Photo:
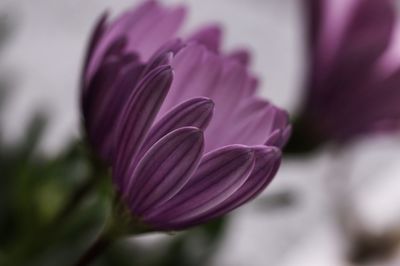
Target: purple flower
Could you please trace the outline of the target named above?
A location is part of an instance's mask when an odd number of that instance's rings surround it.
[[[82,108],[89,140],[100,156],[112,166],[113,181],[121,200],[136,221],[144,224],[155,230],[179,230],[202,223],[231,211],[255,197],[268,185],[278,170],[281,159],[281,148],[288,139],[290,128],[286,112],[255,96],[257,81],[248,71],[249,53],[240,49],[227,55],[220,54],[221,28],[209,25],[182,41],[172,39],[181,24],[184,13],[183,8],[171,9],[161,7],[158,3],[150,1],[124,14],[108,25],[103,18],[99,23],[93,36],[83,77]]]
[[[395,47],[400,45],[399,40],[396,36],[398,31],[395,22],[395,15],[396,9],[392,0],[381,0],[377,1],[363,0],[306,0],[309,36],[308,47],[310,68],[309,69],[308,90],[300,117],[301,125],[315,139],[321,142],[329,141],[344,142],[351,140],[359,136],[371,133],[392,131],[400,128],[400,58],[395,53]]]

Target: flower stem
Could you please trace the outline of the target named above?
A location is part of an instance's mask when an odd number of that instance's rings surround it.
[[[98,184],[103,178],[107,172],[107,167],[103,166],[98,160],[92,157],[90,161],[91,161],[91,168],[90,172],[84,181],[79,184],[77,188],[73,191],[65,204],[61,209],[53,220],[51,227],[54,225],[58,226],[75,211],[76,208],[80,206],[83,201],[93,192]]]
[[[87,250],[85,251],[79,259],[75,266],[84,266],[88,265],[92,262],[107,249],[107,247],[111,244],[112,240],[109,236],[106,231],[103,231]]]
[[[53,221],[52,225],[59,225],[61,221],[65,220],[65,218],[70,216],[71,213],[75,210],[78,205],[79,207],[81,203],[86,197],[94,188],[97,181],[95,177],[89,177],[89,178],[82,182],[78,187],[72,194],[67,202],[60,211],[57,215]]]

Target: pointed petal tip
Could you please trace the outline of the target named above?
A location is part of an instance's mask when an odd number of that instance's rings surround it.
[[[175,13],[176,12],[181,16],[184,18],[186,17],[187,13],[187,9],[184,5],[180,5],[174,8]]]
[[[98,23],[102,23],[100,24],[106,23],[110,15],[111,11],[110,12],[109,8],[106,9],[102,12],[98,18]]]
[[[255,157],[255,152],[254,148],[246,145],[242,145],[239,144],[235,145],[231,145],[221,149],[221,150],[225,149],[225,148],[229,150],[230,148],[232,153],[236,153],[238,158],[239,157],[242,158],[243,161],[254,161]]]
[[[148,74],[154,74],[154,79],[162,80],[165,82],[172,83],[173,78],[174,74],[173,68],[169,65],[163,65],[156,68]]]
[[[204,27],[202,31],[205,32],[213,33],[214,34],[221,35],[223,32],[223,28],[221,24],[217,23],[214,23],[210,24]]]
[[[184,127],[180,129],[177,130],[181,130],[188,135],[188,137],[192,138],[193,140],[202,141],[204,140],[204,135],[202,130],[196,127]]]
[[[213,100],[209,98],[205,97],[201,97],[197,98],[199,100],[199,104],[203,105],[207,111],[213,112],[212,111],[214,110],[215,106],[215,104]]]
[[[186,126],[188,127],[182,127],[177,129],[170,133],[171,134],[175,132],[177,134],[185,135],[186,138],[191,140],[194,143],[203,143],[204,141],[204,134],[202,130],[196,127],[190,126]]]
[[[258,145],[253,147],[256,151],[260,150],[273,154],[277,155],[281,155],[282,152],[280,148],[272,145]]]

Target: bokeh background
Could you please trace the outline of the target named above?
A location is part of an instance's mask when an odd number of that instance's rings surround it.
[[[310,155],[299,157],[286,157],[275,180],[262,196],[230,215],[223,233],[210,254],[207,264],[218,266],[261,266],[266,265],[299,266],[328,266],[349,265],[346,258],[352,245],[350,238],[351,234],[342,223],[342,219],[349,219],[351,226],[358,227],[359,219],[371,232],[400,231],[400,134],[390,136],[362,139],[343,150],[338,151],[329,145]],[[80,136],[80,121],[78,103],[80,70],[87,40],[92,26],[98,15],[106,9],[116,13],[138,2],[134,0],[116,0],[112,1],[96,0],[79,1],[75,0],[0,0],[0,82],[4,92],[0,122],[3,141],[8,146],[16,145],[26,138],[32,120],[43,113],[48,122],[34,152],[45,158],[52,158]],[[261,94],[293,114],[300,104],[305,74],[305,30],[301,2],[297,0],[209,0],[173,1],[164,0],[166,4],[184,3],[190,9],[185,31],[210,21],[221,23],[225,30],[225,48],[249,47],[253,54],[252,68],[261,78]],[[179,234],[175,236],[153,235],[133,240],[133,246],[147,256],[166,248],[173,237],[178,238],[183,236]],[[185,240],[184,249],[186,256],[196,258],[202,251],[202,232],[193,231],[194,237]],[[400,265],[400,248],[377,260],[367,260],[364,265]],[[346,201],[352,207],[347,210],[338,210],[336,201]]]

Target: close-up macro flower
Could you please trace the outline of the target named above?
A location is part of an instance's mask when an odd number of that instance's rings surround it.
[[[39,1],[0,0],[0,266],[325,266],[400,266],[400,195],[397,190],[400,185],[400,0],[136,0]]]
[[[158,2],[149,1],[109,22],[102,16],[92,36],[83,75],[82,109],[89,140],[101,158],[111,166],[114,185],[118,194],[118,198],[132,216],[132,231],[179,230],[200,224],[231,211],[250,200],[263,191],[275,175],[279,167],[281,159],[281,149],[289,137],[290,129],[287,113],[255,95],[258,81],[248,70],[247,62],[250,55],[245,50],[226,55],[220,52],[222,30],[217,26],[205,26],[186,40],[174,39],[174,34],[179,28],[185,13],[183,8],[170,9],[160,6]],[[154,23],[154,16],[164,18]],[[116,224],[125,222],[116,220]]]

